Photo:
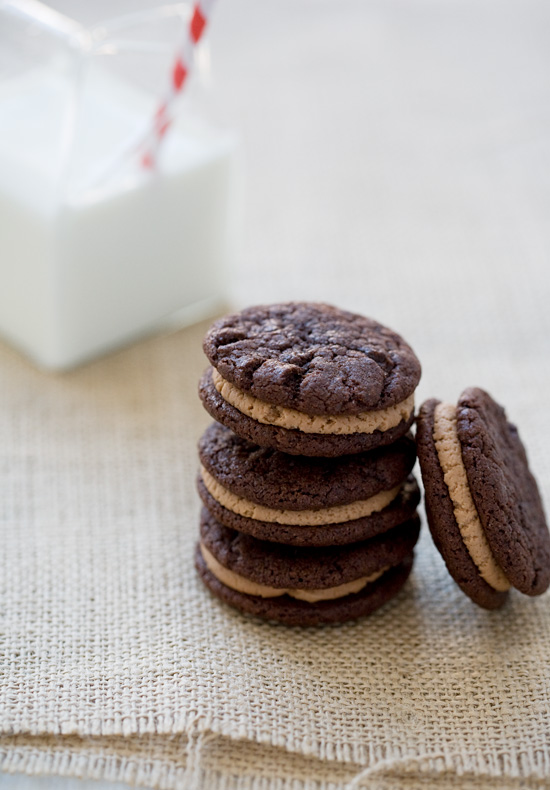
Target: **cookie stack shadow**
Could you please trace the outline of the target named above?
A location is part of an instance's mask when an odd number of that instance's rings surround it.
[[[289,625],[305,626],[342,622],[372,613],[396,595],[410,575],[420,524],[416,509],[421,495],[412,471],[416,458],[416,445],[408,430],[414,416],[413,395],[421,369],[412,351],[399,336],[365,318],[322,305],[297,303],[254,308],[216,322],[205,338],[205,351],[212,364],[201,381],[200,393],[204,406],[215,419],[200,439],[197,487],[203,504],[195,563],[202,580],[214,595],[242,612]],[[372,354],[366,356],[368,372],[386,371],[394,392],[387,405],[381,400],[370,408],[339,409],[335,398],[329,413],[319,414],[317,391],[294,410],[280,393],[281,371],[307,357],[306,371],[315,371],[316,354],[326,368],[323,349],[329,345],[337,365],[349,365],[350,347],[356,358],[357,336]],[[246,389],[241,378],[226,373],[241,369],[253,357],[255,370],[265,367],[264,389],[270,399],[256,397],[253,386]],[[347,360],[333,353],[335,344],[347,350]],[[349,430],[350,416],[362,430]],[[361,377],[355,367],[349,377],[360,381]],[[342,380],[338,370],[333,370],[334,381]]]

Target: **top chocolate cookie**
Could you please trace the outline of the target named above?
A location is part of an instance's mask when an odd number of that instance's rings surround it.
[[[204,352],[222,377],[240,390],[266,403],[293,409],[308,415],[354,415],[365,411],[386,409],[406,399],[416,389],[420,376],[420,364],[411,348],[399,335],[371,319],[324,304],[297,302],[252,307],[215,322],[204,339]]]
[[[240,436],[258,445],[297,455],[334,457],[361,452],[392,443],[407,432],[414,418],[414,392],[420,376],[420,364],[411,349],[399,335],[370,319],[323,304],[309,303],[285,303],[250,308],[215,322],[205,337],[204,350],[213,366],[202,377],[198,390],[203,404],[212,417]]]

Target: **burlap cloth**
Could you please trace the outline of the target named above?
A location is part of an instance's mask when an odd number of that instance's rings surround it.
[[[513,594],[503,611],[489,613],[474,607],[453,584],[424,529],[412,578],[396,600],[368,619],[339,627],[298,631],[246,619],[214,599],[200,586],[191,563],[200,503],[194,489],[197,438],[208,422],[195,393],[204,363],[200,347],[205,325],[154,338],[62,377],[39,373],[5,346],[0,346],[0,769],[119,780],[170,790],[198,787],[238,790],[340,790],[344,788],[539,788],[550,784],[550,597],[532,600]],[[408,3],[353,0],[336,4],[280,0],[275,5],[238,0],[221,6],[213,43],[226,67],[217,77],[227,116],[242,130],[248,158],[248,213],[242,253],[231,278],[238,305],[290,298],[321,298],[376,317],[406,335],[425,367],[418,397],[454,398],[467,385],[483,385],[505,404],[523,434],[548,507],[550,494],[550,286],[549,267],[550,155],[547,90],[546,2],[490,2]]]

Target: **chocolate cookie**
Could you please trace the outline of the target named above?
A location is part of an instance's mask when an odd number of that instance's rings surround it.
[[[239,592],[223,584],[209,570],[197,545],[195,560],[196,567],[204,583],[215,596],[239,611],[267,620],[279,622],[291,626],[314,626],[341,623],[370,614],[395,597],[407,580],[413,565],[413,555],[409,556],[399,565],[389,570],[381,577],[356,594],[351,594],[339,599],[323,601],[313,604],[291,598],[287,595],[276,598],[264,598]]]
[[[416,459],[416,445],[410,436],[402,437],[389,447],[338,459],[289,456],[272,449],[259,447],[234,434],[223,426],[214,423],[205,432],[199,443],[199,453],[202,466],[198,481],[199,492],[206,506],[224,525],[266,540],[305,546],[336,545],[364,540],[401,523],[412,516],[420,498],[414,478],[407,479]]]
[[[550,584],[550,538],[537,485],[528,467],[527,457],[515,426],[508,422],[504,410],[485,392],[477,387],[463,391],[456,407],[433,399],[423,404],[418,417],[417,444],[425,490],[425,503],[431,532],[453,578],[472,600],[486,608],[496,608],[504,604],[510,585],[531,596],[544,592]]]
[[[389,530],[413,517],[420,500],[420,492],[414,476],[410,475],[405,482],[396,497],[389,505],[379,512],[366,517],[354,519],[343,523],[327,524],[322,526],[286,525],[249,518],[238,514],[224,507],[210,495],[199,474],[197,481],[198,491],[204,504],[216,519],[225,526],[251,535],[259,539],[297,546],[318,546],[343,545],[365,540]]]
[[[420,365],[412,350],[399,335],[370,319],[323,304],[307,303],[287,303],[254,307],[216,321],[204,339],[204,351],[214,367],[201,380],[200,395],[206,408],[215,419],[250,441],[289,453],[313,456],[333,456],[363,451],[391,442],[407,432],[413,418],[415,389],[420,377]]]
[[[296,614],[296,607],[304,616],[294,622],[301,624],[335,621],[334,608],[339,612],[338,621],[343,617],[342,605],[367,596],[368,589],[381,579],[381,586],[385,588],[385,576],[389,570],[407,561],[412,554],[419,532],[419,518],[415,517],[387,534],[359,544],[331,549],[310,548],[304,549],[262,541],[229,529],[218,523],[204,507],[201,516],[201,538],[197,566],[208,586],[218,595],[239,608],[243,608],[241,595],[251,600],[256,613],[261,615],[253,599],[263,600],[271,619],[284,619],[283,612],[289,609]],[[318,619],[326,609],[331,610],[331,620]],[[350,616],[360,616],[362,610]],[[213,584],[211,576],[220,584]]]
[[[390,444],[408,431],[414,420],[413,411],[407,420],[402,420],[396,427],[382,431],[376,430],[371,433],[356,433],[343,435],[308,433],[299,430],[261,423],[243,413],[226,401],[214,386],[211,367],[205,371],[200,381],[199,394],[206,410],[215,420],[223,424],[239,435],[258,445],[274,448],[285,453],[295,455],[305,455],[311,457],[333,457],[367,451],[373,448]]]

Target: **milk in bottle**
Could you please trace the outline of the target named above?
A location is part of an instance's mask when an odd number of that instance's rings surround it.
[[[69,52],[70,68],[51,52],[49,57],[0,80],[0,333],[44,368],[63,369],[117,346],[157,326],[160,319],[184,308],[195,311],[212,306],[222,293],[225,268],[234,248],[237,176],[235,137],[212,129],[191,114],[182,111],[164,141],[154,170],[142,167],[139,158],[139,138],[150,121],[156,97],[104,67],[104,61]]]

